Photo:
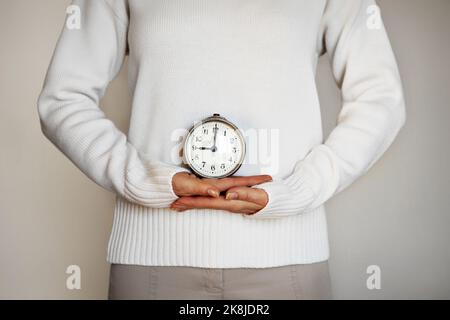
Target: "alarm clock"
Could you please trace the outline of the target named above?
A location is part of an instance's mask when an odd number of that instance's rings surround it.
[[[222,178],[233,175],[240,167],[244,160],[246,149],[245,139],[237,126],[219,114],[215,114],[200,121],[191,128],[188,133],[185,140],[183,150],[184,162],[188,165],[192,172],[198,176],[206,178]]]

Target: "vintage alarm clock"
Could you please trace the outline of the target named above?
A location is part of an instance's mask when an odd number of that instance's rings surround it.
[[[233,175],[240,167],[244,160],[246,149],[245,139],[237,126],[219,114],[214,115],[204,119],[197,123],[189,130],[184,143],[184,149],[183,153],[185,162],[196,175],[206,178],[222,178]]]

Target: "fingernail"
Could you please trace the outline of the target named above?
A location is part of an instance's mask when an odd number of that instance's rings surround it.
[[[234,192],[230,192],[232,193],[228,193],[226,196],[226,199],[229,200],[234,200],[238,198],[238,194]]]
[[[211,189],[208,189],[207,192],[210,196],[215,197],[219,197],[219,193],[215,190]]]

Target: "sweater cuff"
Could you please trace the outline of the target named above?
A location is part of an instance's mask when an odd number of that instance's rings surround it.
[[[308,211],[316,198],[316,196],[313,190],[310,186],[310,179],[305,175],[300,176],[296,173],[283,180],[273,181],[254,186],[256,188],[263,189],[268,195],[268,203],[264,208],[252,215],[247,215],[248,218],[276,218],[300,214]]]
[[[173,189],[172,180],[173,176],[179,172],[190,172],[189,170],[182,167],[174,166],[159,162],[152,162],[150,163],[141,163],[141,165],[130,168],[125,175],[124,197],[128,200],[132,202],[143,206],[157,208],[165,208],[178,198]]]

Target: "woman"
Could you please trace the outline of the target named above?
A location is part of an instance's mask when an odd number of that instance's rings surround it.
[[[238,0],[154,0],[75,0],[73,4],[80,14],[80,28],[65,28],[58,42],[38,104],[43,133],[94,182],[117,194],[113,229],[110,238],[107,257],[111,265],[110,299],[253,299],[276,298],[294,299],[331,298],[327,260],[329,253],[324,203],[367,171],[391,144],[405,121],[404,99],[395,57],[373,0]],[[179,144],[177,132],[218,111],[241,128],[257,134],[257,160],[247,160],[234,177],[222,179],[200,179],[189,173],[176,151]],[[325,52],[329,53],[336,82],[342,91],[343,104],[336,127],[324,142],[322,136],[320,111],[315,82],[315,73],[318,60]],[[108,84],[118,73],[127,54],[133,102],[128,136],[118,130],[99,108],[99,102]],[[259,151],[274,148],[268,167]]]

